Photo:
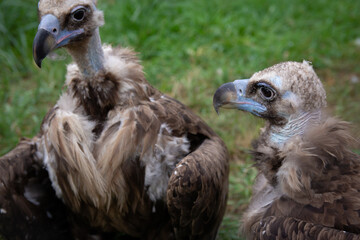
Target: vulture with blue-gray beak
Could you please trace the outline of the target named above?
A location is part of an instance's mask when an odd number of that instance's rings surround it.
[[[244,231],[248,239],[360,239],[360,201],[360,157],[350,150],[357,144],[355,139],[350,135],[348,123],[329,116],[323,111],[326,104],[326,95],[322,84],[310,64],[305,61],[301,63],[295,62],[286,62],[278,64],[256,73],[249,79],[239,80],[224,84],[215,92],[213,102],[216,112],[221,108],[237,109],[251,113],[266,120],[266,125],[261,131],[259,138],[253,142],[252,154],[258,174],[253,187],[253,195],[248,208],[242,218]]]
[[[65,205],[58,204],[67,211],[72,219],[101,232],[116,232],[140,239],[215,239],[225,211],[228,188],[228,154],[224,143],[207,124],[181,103],[163,94],[150,85],[145,78],[142,67],[134,52],[126,48],[114,48],[100,43],[99,27],[104,24],[103,13],[96,8],[96,2],[92,0],[41,0],[38,5],[38,11],[40,22],[33,44],[34,59],[39,68],[48,54],[57,48],[64,47],[74,59],[74,63],[67,66],[66,90],[55,105],[44,118],[39,135],[28,146],[32,152],[27,158],[42,164],[46,169],[57,198]],[[35,204],[37,195],[29,187],[27,195],[22,200],[31,200]],[[4,212],[10,212],[5,205],[1,205]],[[53,217],[50,210],[43,216]],[[43,239],[55,239],[50,236]],[[38,218],[34,212],[34,219]]]

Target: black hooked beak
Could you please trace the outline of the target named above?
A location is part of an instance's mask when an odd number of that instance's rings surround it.
[[[41,68],[41,64],[43,59],[52,51],[65,45],[69,43],[69,41],[80,34],[84,33],[84,29],[72,30],[74,31],[62,30],[60,28],[60,24],[58,20],[54,15],[49,14],[44,16],[43,16],[39,25],[38,30],[34,39],[33,46],[33,57],[36,64]]]
[[[257,102],[250,98],[246,98],[246,90],[248,86],[249,80],[247,79],[243,79],[241,80],[236,80],[233,82],[226,83],[220,86],[216,91],[213,98],[213,105],[217,114],[220,108],[236,109],[249,112],[257,116],[261,116],[268,110],[265,106]]]
[[[216,90],[216,91],[213,97],[213,105],[215,110],[219,115],[219,108],[221,107],[225,108],[230,105],[237,96],[235,85],[231,82],[224,84]]]
[[[35,37],[33,44],[33,54],[34,60],[38,67],[41,68],[41,64],[43,59],[55,48],[56,44],[55,45],[55,40],[49,32],[43,29],[39,29]]]

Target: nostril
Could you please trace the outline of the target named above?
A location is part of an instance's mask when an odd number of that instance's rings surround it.
[[[52,31],[53,33],[57,33],[57,28],[53,28]]]
[[[243,93],[242,89],[239,89],[239,90],[240,95],[244,94]]]

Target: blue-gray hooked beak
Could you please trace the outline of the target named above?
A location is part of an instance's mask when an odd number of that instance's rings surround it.
[[[219,108],[237,109],[249,112],[257,116],[260,116],[267,111],[267,108],[263,105],[255,101],[250,98],[245,97],[249,79],[244,79],[240,80],[236,80],[233,82],[226,83],[219,87],[216,91],[213,98],[213,105],[217,113],[218,113]]]
[[[69,31],[65,29],[61,31],[59,20],[53,15],[49,14],[42,17],[33,43],[33,57],[36,64],[41,68],[41,63],[44,58],[52,51],[57,48],[59,48],[69,43],[69,41],[80,34],[84,33],[84,29],[72,30],[74,31]]]

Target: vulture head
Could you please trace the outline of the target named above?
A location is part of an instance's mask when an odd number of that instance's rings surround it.
[[[105,23],[102,11],[97,10],[96,5],[96,1],[92,0],[80,0],[76,1],[68,0],[40,0],[38,4],[38,12],[40,23],[33,44],[33,56],[36,63],[40,68],[43,60],[49,53],[58,48],[65,47],[74,58],[84,75],[88,75],[103,68],[103,55],[98,28]]]
[[[306,123],[316,121],[320,116],[321,108],[326,107],[326,94],[321,82],[311,66],[306,60],[301,63],[297,62],[286,62],[280,63],[256,73],[249,79],[235,80],[234,82],[226,83],[219,87],[214,95],[213,102],[214,108],[218,112],[219,107],[237,109],[251,113],[268,121],[269,130],[269,136],[273,142],[282,143],[289,137],[296,135],[302,132]]]

